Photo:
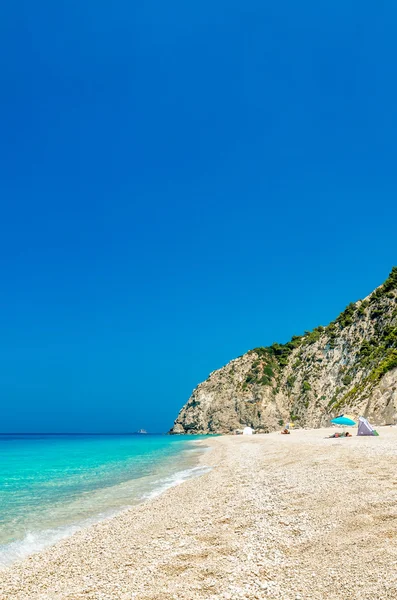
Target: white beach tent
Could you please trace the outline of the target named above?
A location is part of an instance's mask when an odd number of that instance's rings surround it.
[[[366,436],[370,436],[374,435],[374,430],[373,428],[368,421],[368,420],[363,417],[359,417],[359,421],[357,435]]]
[[[250,427],[248,426],[243,429],[243,435],[252,435],[253,433],[253,429]]]

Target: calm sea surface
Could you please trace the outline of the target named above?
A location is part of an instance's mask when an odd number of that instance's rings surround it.
[[[166,489],[209,469],[197,466],[198,456],[205,450],[194,443],[200,437],[192,436],[141,435],[48,435],[0,434],[0,566],[5,565],[47,546],[89,524],[116,513],[125,508],[157,495]]]

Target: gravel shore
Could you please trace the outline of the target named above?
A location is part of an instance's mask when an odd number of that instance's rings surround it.
[[[324,439],[330,430],[296,430],[289,437],[277,434],[211,438],[205,441],[213,450],[203,455],[202,462],[214,468],[208,473],[169,490],[159,497],[82,531],[46,550],[0,572],[0,600],[123,600],[266,599],[305,600],[397,598],[397,428],[379,428],[380,437],[336,439]]]

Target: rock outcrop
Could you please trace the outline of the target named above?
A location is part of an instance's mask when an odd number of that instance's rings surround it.
[[[301,336],[294,336],[289,343],[253,349],[214,372],[194,390],[187,403],[181,410],[170,433],[178,434],[229,433],[248,425],[259,431],[271,431],[291,421],[302,427],[323,427],[335,416],[343,412],[365,415],[375,424],[396,422],[397,416],[397,267],[394,267],[388,279],[368,297],[350,305],[327,327],[319,327]]]

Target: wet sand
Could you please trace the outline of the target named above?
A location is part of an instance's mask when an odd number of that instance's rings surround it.
[[[330,430],[296,430],[289,437],[277,434],[210,438],[204,442],[213,449],[202,456],[202,462],[214,468],[208,473],[167,491],[163,495],[82,531],[46,550],[0,572],[0,600],[89,600],[244,599],[352,599],[397,598],[397,428],[378,428],[381,437],[325,439]]]

